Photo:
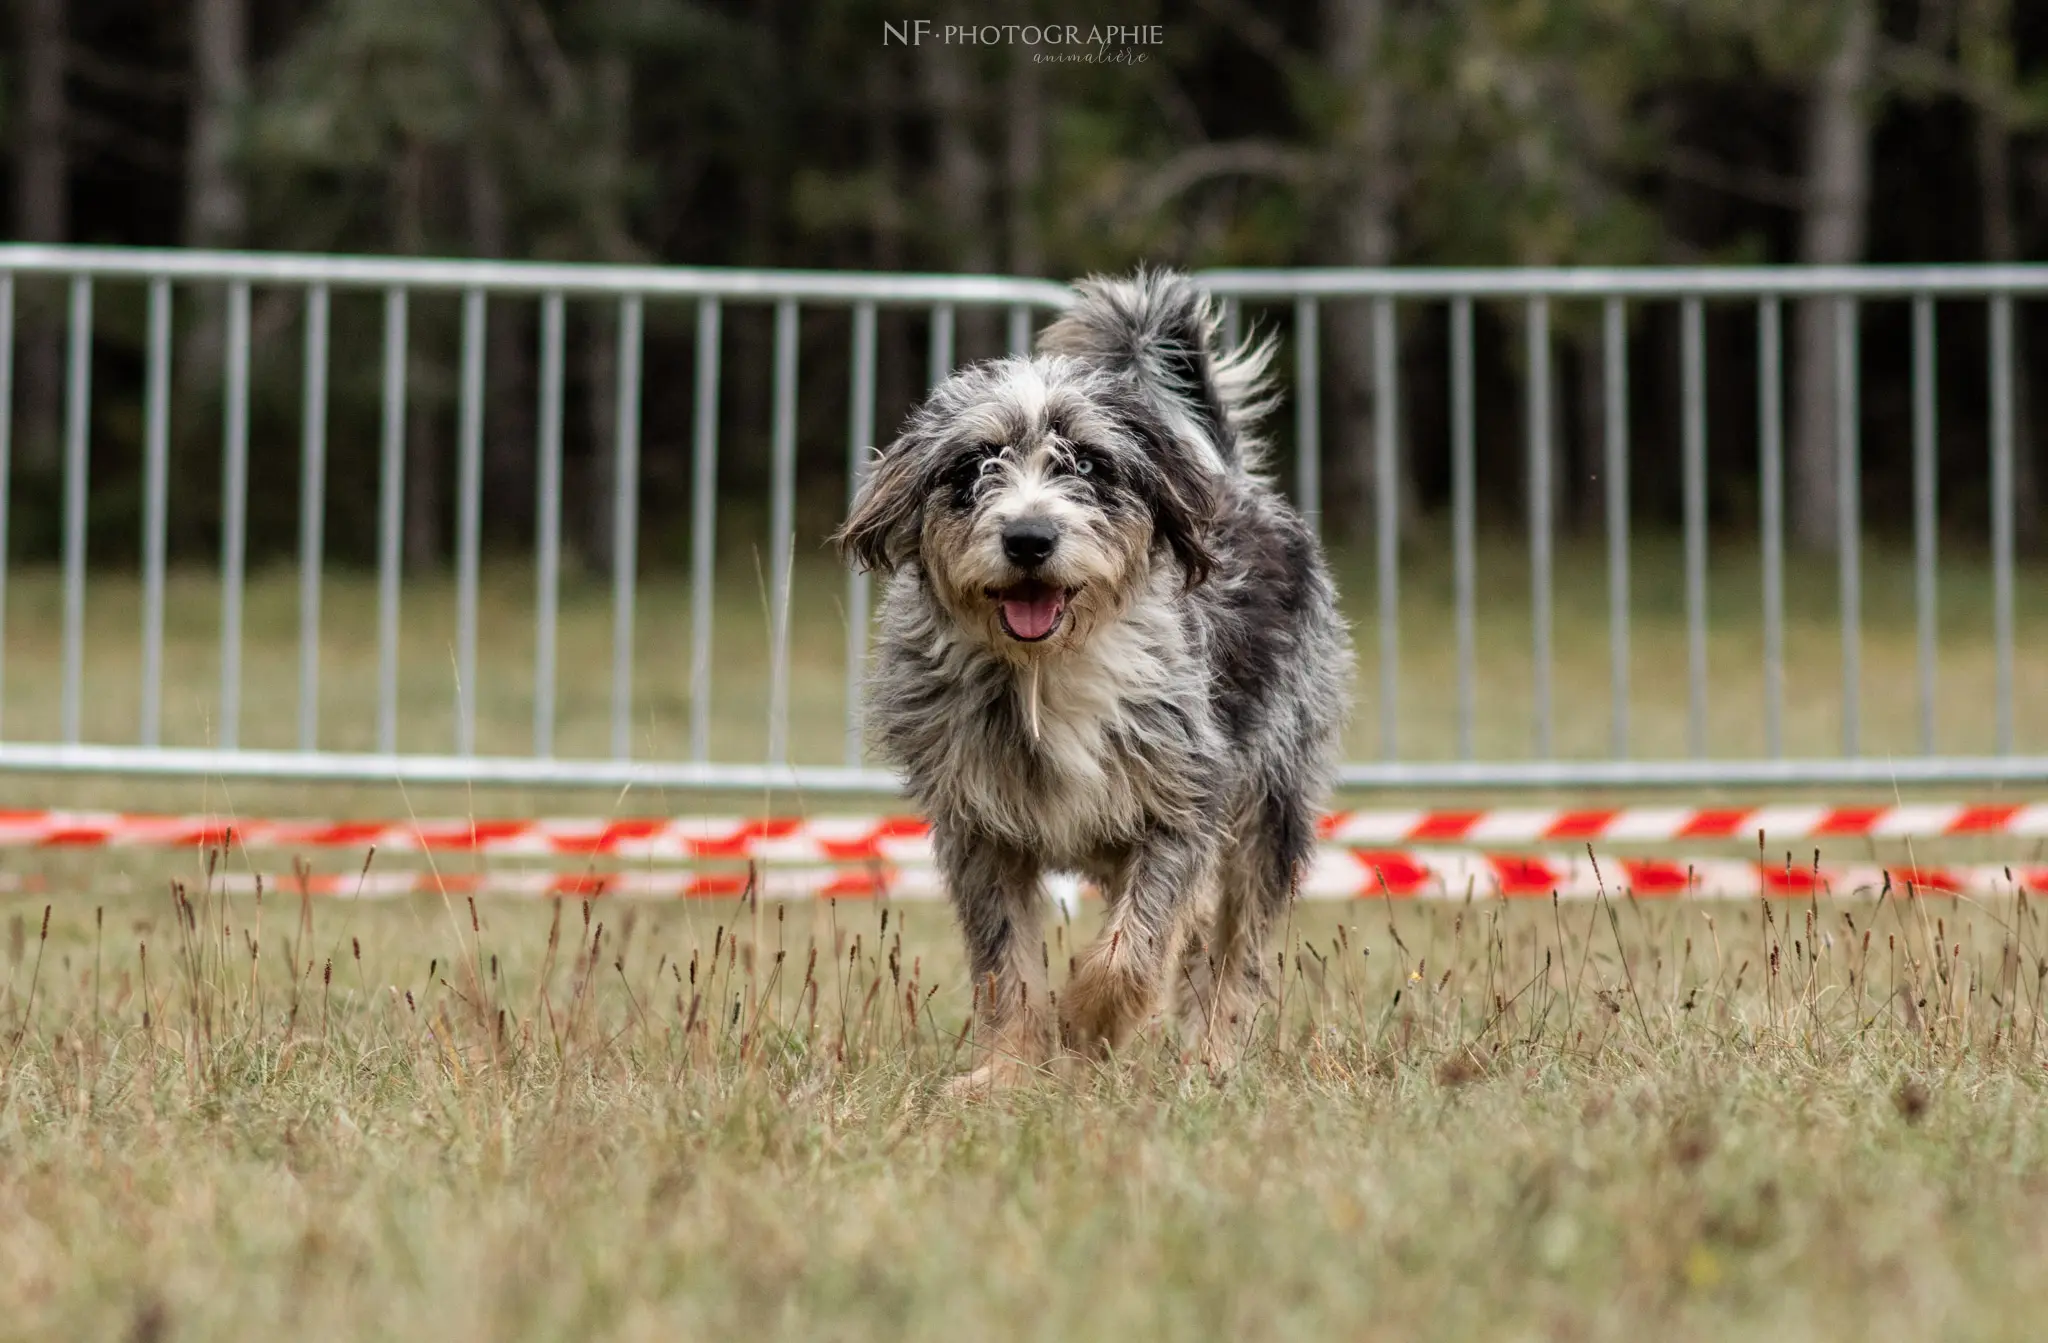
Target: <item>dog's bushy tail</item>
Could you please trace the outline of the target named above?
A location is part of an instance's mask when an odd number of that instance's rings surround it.
[[[1230,349],[1224,348],[1217,305],[1188,277],[1180,273],[1140,269],[1129,278],[1094,276],[1076,283],[1077,302],[1039,335],[1041,352],[1096,359],[1129,372],[1177,428],[1212,448],[1224,469],[1255,471],[1262,466],[1263,446],[1255,427],[1273,403],[1268,374],[1274,351],[1269,336],[1249,337]]]

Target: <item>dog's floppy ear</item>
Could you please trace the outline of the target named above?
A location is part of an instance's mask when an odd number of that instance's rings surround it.
[[[843,556],[862,569],[892,572],[915,551],[925,492],[923,474],[924,444],[916,435],[907,433],[880,453],[867,471],[846,521],[832,539]]]
[[[1160,487],[1153,504],[1155,536],[1166,543],[1182,566],[1189,589],[1207,580],[1216,558],[1206,542],[1220,500],[1213,480],[1199,471],[1176,472],[1170,469],[1162,473]]]
[[[1146,492],[1152,509],[1155,539],[1165,543],[1181,565],[1189,589],[1207,580],[1216,558],[1207,541],[1221,502],[1220,481],[1194,455],[1175,442],[1169,430],[1147,417],[1139,417],[1136,426],[1148,446]]]

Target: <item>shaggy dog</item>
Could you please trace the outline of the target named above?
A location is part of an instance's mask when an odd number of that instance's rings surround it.
[[[898,769],[931,823],[935,853],[961,925],[975,986],[981,1060],[964,1085],[998,1083],[1045,1062],[1056,1041],[1091,1057],[1115,1050],[1170,992],[1183,1030],[1214,1068],[1228,1066],[1263,996],[1266,936],[1298,888],[1347,705],[1351,652],[1324,560],[1309,529],[1262,477],[1254,423],[1266,408],[1267,342],[1221,349],[1213,306],[1186,276],[1140,271],[1132,280],[1091,279],[1039,340],[1039,353],[969,366],[937,387],[870,468],[837,541],[853,562],[889,574],[866,714],[878,752]],[[1041,876],[1050,869],[1090,877],[1108,897],[1105,925],[1055,1003],[1048,990]]]

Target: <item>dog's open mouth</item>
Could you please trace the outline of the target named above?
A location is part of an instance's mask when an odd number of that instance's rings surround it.
[[[991,589],[989,594],[997,600],[1000,620],[1006,634],[1019,641],[1036,642],[1049,637],[1058,626],[1064,612],[1069,594],[1065,589],[1037,580],[1028,579],[1002,588]]]

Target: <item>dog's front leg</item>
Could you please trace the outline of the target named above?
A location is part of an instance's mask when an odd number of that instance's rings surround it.
[[[1044,899],[1038,863],[1022,850],[994,838],[941,822],[934,825],[934,846],[962,931],[974,986],[976,1026],[976,1067],[955,1082],[957,1090],[978,1090],[1022,1079],[1045,1062],[1052,1044],[1041,917]]]
[[[1101,933],[1077,966],[1061,997],[1061,1026],[1067,1045],[1086,1056],[1099,1057],[1121,1046],[1150,1014],[1158,1000],[1169,968],[1176,963],[1186,930],[1185,914],[1216,870],[1215,846],[1196,834],[1163,831],[1147,837],[1118,866],[1109,890],[1110,907]]]

